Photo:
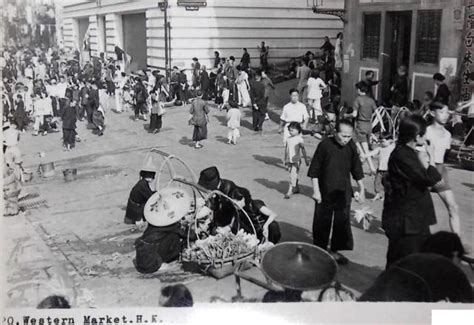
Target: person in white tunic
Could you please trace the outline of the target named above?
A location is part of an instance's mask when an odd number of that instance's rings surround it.
[[[336,70],[341,71],[343,67],[343,62],[342,58],[343,52],[343,33],[341,32],[337,34],[337,38],[336,40],[334,54],[335,62],[335,66]]]
[[[288,124],[292,122],[296,122],[301,123],[302,129],[306,129],[308,123],[309,117],[306,106],[303,103],[299,102],[299,91],[296,89],[291,89],[290,91],[291,101],[283,107],[283,110],[279,120],[281,120],[279,133],[283,132],[283,141],[285,144],[289,135]]]
[[[248,74],[244,71],[242,69],[239,65],[237,68],[239,70],[239,74],[236,80],[237,87],[239,96],[239,106],[246,107],[247,107],[251,106],[251,100],[249,92]]]
[[[319,76],[319,73],[316,71],[312,71],[311,76],[308,80],[307,84],[308,90],[308,104],[310,112],[310,119],[314,121],[317,120],[317,117],[323,115],[323,113],[321,105],[322,91],[328,87],[324,82]]]

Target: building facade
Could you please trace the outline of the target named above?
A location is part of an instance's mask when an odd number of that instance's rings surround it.
[[[222,57],[233,55],[239,59],[243,48],[248,48],[252,60],[251,67],[259,64],[259,51],[257,47],[263,40],[270,48],[269,57],[270,63],[278,63],[303,54],[310,49],[314,49],[322,45],[324,36],[335,37],[337,33],[342,31],[343,24],[337,17],[325,15],[314,14],[311,9],[311,1],[301,0],[208,0],[206,6],[194,12],[178,5],[179,0],[168,0],[167,16],[170,36],[168,45],[165,36],[164,12],[158,6],[158,0],[99,0],[95,1],[65,0],[62,4],[62,34],[65,47],[80,49],[85,35],[89,35],[93,55],[103,52],[112,57],[115,43],[133,57],[132,70],[149,66],[161,68],[165,67],[166,47],[171,58],[170,64],[189,67],[192,57],[198,57],[205,66],[213,66],[214,51],[219,51]],[[344,6],[344,0],[334,0],[325,6],[340,8]]]
[[[462,63],[463,32],[466,7],[466,0],[352,0],[346,3],[346,15],[347,23],[344,29],[345,45],[344,52],[343,99],[350,105],[356,96],[355,84],[365,77],[366,70],[374,70],[377,79],[382,81],[374,90],[374,94],[380,102],[384,102],[390,95],[391,82],[396,73],[397,67],[401,65],[407,66],[411,81],[410,100],[417,99],[422,100],[425,91],[436,91],[432,78],[434,73],[439,72],[446,76],[448,85],[457,93],[456,89],[460,88],[460,80],[459,76]]]

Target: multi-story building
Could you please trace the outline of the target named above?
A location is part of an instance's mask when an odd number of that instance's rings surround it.
[[[406,64],[411,81],[410,99],[422,99],[425,91],[435,91],[435,86],[432,79],[433,73],[440,72],[447,77],[447,82],[455,94],[454,100],[459,99],[459,92],[472,91],[462,86],[461,76],[465,50],[463,40],[467,32],[466,17],[467,4],[474,5],[473,1],[463,0],[351,0],[346,2],[346,15],[347,23],[344,29],[345,46],[344,51],[343,98],[347,103],[351,104],[356,95],[355,83],[364,78],[366,70],[374,70],[376,78],[382,81],[373,91],[378,100],[384,102],[390,95],[390,87],[398,66]]]
[[[193,57],[198,57],[203,65],[213,66],[214,51],[219,51],[222,57],[234,56],[239,57],[242,53],[242,48],[248,48],[253,66],[258,65],[259,53],[257,47],[263,40],[270,47],[269,58],[271,63],[278,63],[303,54],[309,49],[314,49],[322,45],[324,36],[335,37],[338,32],[342,31],[343,25],[338,17],[316,14],[311,11],[312,1],[306,0],[218,0],[198,1],[207,5],[196,10],[187,10],[182,2],[190,3],[194,1],[169,0],[166,11],[159,8],[166,1],[154,0],[99,0],[95,1],[79,0],[63,0],[62,5],[62,32],[65,46],[71,48],[80,48],[85,35],[89,35],[93,55],[103,52],[108,56],[114,56],[113,52],[115,43],[133,57],[132,70],[150,66],[163,68],[166,64],[166,58],[170,57],[169,64],[176,65],[189,65]],[[342,8],[344,4],[343,0],[328,1],[331,7]],[[165,14],[169,26],[165,29]]]

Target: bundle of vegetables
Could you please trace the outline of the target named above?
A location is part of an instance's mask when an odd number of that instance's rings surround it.
[[[229,227],[219,228],[216,235],[207,237],[206,239],[198,240],[182,252],[182,260],[197,262],[201,264],[213,264],[217,261],[221,261],[229,260],[254,253],[259,243],[259,241],[255,235],[245,233],[242,229],[236,234],[232,233]]]

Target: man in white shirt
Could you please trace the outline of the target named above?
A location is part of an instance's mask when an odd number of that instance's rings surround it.
[[[299,91],[296,89],[291,89],[289,93],[290,93],[291,99],[290,103],[286,104],[283,108],[281,118],[279,134],[283,131],[283,139],[284,144],[289,135],[289,131],[287,127],[289,123],[294,122],[300,123],[303,129],[306,129],[309,119],[309,117],[306,106],[303,103],[299,102]]]
[[[37,79],[41,79],[43,80],[47,79],[47,68],[45,64],[42,60],[39,60],[37,67],[36,65],[35,75]]]

